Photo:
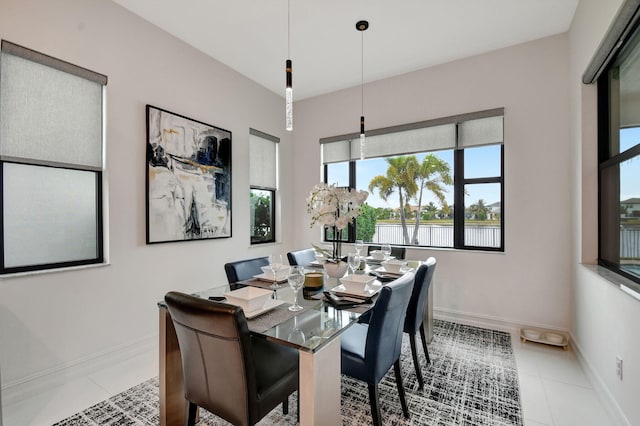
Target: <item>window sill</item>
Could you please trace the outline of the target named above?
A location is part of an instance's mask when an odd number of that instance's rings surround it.
[[[0,275],[0,281],[17,278],[47,274],[56,273],[68,272],[72,271],[89,269],[94,268],[99,268],[103,267],[110,266],[110,263],[106,262],[104,263],[84,265],[61,268],[33,271],[16,273],[10,274]]]
[[[629,279],[599,265],[587,264],[580,264],[586,269],[598,275],[605,280],[637,300],[640,301],[640,285]]]

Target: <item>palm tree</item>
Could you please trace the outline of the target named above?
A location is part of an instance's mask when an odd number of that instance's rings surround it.
[[[479,199],[477,203],[471,205],[468,209],[468,213],[472,215],[474,219],[479,220],[486,220],[489,212],[490,212],[490,208],[486,206],[483,199]]]
[[[432,219],[438,211],[438,208],[431,200],[427,206],[425,206],[426,215],[426,219]],[[422,218],[425,219],[425,217]]]
[[[431,153],[424,158],[417,171],[416,177],[419,185],[417,201],[418,213],[421,209],[424,188],[425,189],[435,195],[438,199],[441,205],[446,204],[445,195],[447,191],[446,186],[453,184],[453,180],[450,174],[450,169],[449,164]],[[412,244],[419,245],[417,237],[420,223],[420,214],[417,214],[412,239]]]
[[[405,202],[414,197],[418,189],[418,186],[415,179],[419,165],[415,156],[401,156],[397,157],[387,158],[385,160],[389,165],[385,175],[380,175],[376,176],[370,181],[368,189],[372,194],[377,188],[381,197],[385,202],[392,194],[397,192],[399,199],[401,225],[403,229],[403,236],[405,244],[409,244],[409,237],[406,225],[406,219],[404,210]]]
[[[449,206],[446,202],[442,204],[441,208],[438,212],[441,218],[446,218],[446,219],[450,218],[453,212],[451,206]]]

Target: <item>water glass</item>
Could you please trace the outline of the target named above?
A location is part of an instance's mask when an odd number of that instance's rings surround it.
[[[293,343],[299,344],[301,345],[305,343],[306,339],[306,337],[303,331],[298,327],[297,320],[297,316],[294,316],[294,326],[288,336],[288,340]]]
[[[273,255],[269,255],[268,258],[269,266],[272,273],[274,281],[270,287],[272,289],[279,289],[280,285],[277,282],[277,272],[282,268],[283,262],[281,254],[275,254]]]
[[[288,277],[288,282],[291,288],[294,292],[294,301],[293,305],[288,308],[291,311],[299,311],[304,308],[298,304],[298,295],[299,291],[303,286],[305,278],[304,271],[301,266],[291,266]]]
[[[391,252],[391,248],[390,244],[384,244],[381,246],[381,250],[384,254],[385,259],[389,259]]]
[[[363,240],[356,240],[355,243],[355,250],[356,250],[359,257],[361,256],[361,253],[364,247],[364,243]]]
[[[356,271],[359,266],[360,263],[360,259],[359,254],[355,253],[349,253],[347,259],[347,263],[353,274],[355,274]]]

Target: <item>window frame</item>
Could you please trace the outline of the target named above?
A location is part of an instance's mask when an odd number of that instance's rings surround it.
[[[250,191],[265,191],[271,194],[271,207],[270,211],[271,223],[271,239],[255,240],[253,238],[253,233],[252,231],[250,237],[251,241],[251,245],[256,245],[276,242],[276,217],[275,219],[276,210],[275,206],[276,202],[276,189],[254,186],[250,186]],[[256,223],[251,223],[252,227],[254,227]]]
[[[627,51],[640,48],[640,23],[633,20],[635,24],[626,30],[623,42],[616,46],[616,51],[611,53],[606,63],[595,78],[597,85],[597,102],[598,174],[598,265],[599,265],[640,285],[640,276],[631,274],[620,267],[620,237],[619,232],[613,239],[605,228],[612,225],[611,220],[615,220],[615,224],[619,228],[621,223],[619,209],[622,200],[617,200],[617,206],[611,206],[604,194],[605,188],[609,188],[613,185],[619,187],[620,183],[619,168],[617,174],[617,181],[613,182],[607,172],[613,167],[618,167],[625,162],[634,158],[640,159],[640,143],[619,153],[619,136],[616,141],[612,136],[613,115],[619,120],[620,112],[618,106],[611,108],[612,92],[610,82],[610,71],[617,66],[619,59],[624,61]],[[604,251],[610,251],[615,247],[618,260],[617,264],[606,257]],[[609,217],[609,210],[618,206],[618,214],[613,218]],[[612,143],[618,144],[617,153],[612,154]],[[621,127],[616,124],[616,132],[620,131]]]
[[[464,171],[464,149],[471,149],[481,146],[487,146],[498,145],[498,143],[483,144],[461,147],[460,126],[462,122],[482,118],[502,116],[504,121],[504,108],[495,109],[419,122],[370,131],[368,134],[377,135],[446,124],[455,124],[456,142],[453,148],[428,151],[421,151],[431,153],[453,149],[454,164],[453,189],[454,193],[453,232],[453,246],[437,246],[398,244],[394,245],[412,248],[437,248],[497,252],[505,252],[504,214],[505,210],[504,201],[504,147],[504,140],[500,144],[500,176],[465,178]],[[466,245],[464,240],[466,207],[464,201],[464,186],[470,184],[482,184],[484,183],[496,183],[500,185],[500,247],[493,247]],[[349,173],[349,188],[356,188],[357,178],[357,159],[352,158],[348,161]],[[320,144],[352,139],[356,140],[359,134],[350,134],[320,139]],[[348,238],[341,241],[354,244],[357,232],[355,224],[350,224],[348,230]],[[323,163],[323,182],[328,183],[328,163]],[[323,231],[323,240],[330,243],[332,239],[327,239],[327,230]],[[413,155],[414,151],[397,155]],[[454,206],[465,206],[461,209]],[[389,158],[393,156],[388,156],[380,158]]]
[[[101,166],[55,162],[26,157],[14,157],[0,154],[0,276],[5,276],[22,273],[55,271],[59,269],[98,264],[103,264],[105,260],[105,249],[104,231],[106,220],[104,207],[105,195],[104,176],[106,171],[105,160],[105,151],[106,139],[105,135],[106,121],[106,91],[107,77],[103,75],[90,70],[10,42],[2,39],[0,51],[69,74],[88,80],[101,85],[100,149],[101,155]],[[93,173],[95,178],[95,200],[96,252],[94,257],[87,259],[42,263],[32,263],[27,265],[7,267],[5,263],[5,230],[4,173],[5,165],[11,163],[39,167],[46,167],[64,170],[75,170]]]

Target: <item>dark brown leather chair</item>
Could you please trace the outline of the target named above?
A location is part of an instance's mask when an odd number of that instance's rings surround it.
[[[177,292],[168,292],[164,298],[175,328],[182,358],[187,415],[186,425],[194,425],[198,405],[199,406],[235,425],[254,425],[278,405],[283,402],[283,413],[288,414],[288,396],[298,389],[298,355],[297,350],[250,335],[243,309],[232,305],[215,302]]]

